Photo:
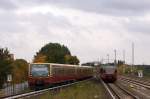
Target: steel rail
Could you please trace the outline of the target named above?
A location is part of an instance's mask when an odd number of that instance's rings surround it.
[[[133,94],[129,91],[122,87],[120,86],[122,85],[115,84],[116,86],[127,94],[132,97],[134,98],[132,99],[139,99],[139,97]]]
[[[125,79],[134,80],[134,81],[144,83],[146,85],[150,85],[150,81],[146,81],[141,79],[128,77],[124,76],[120,76],[120,78],[124,79],[123,78]]]
[[[129,86],[133,89],[132,90],[133,93],[139,95],[137,96],[141,98],[139,99],[149,99],[150,98],[149,93],[149,87],[146,86],[148,85],[143,85],[143,83],[141,82],[137,82],[133,80],[133,82],[131,78],[130,80],[128,79],[123,78],[125,79],[120,79],[120,83],[121,83],[125,86]],[[131,87],[131,85],[132,85],[132,86]],[[131,90],[130,89],[130,91],[131,91]]]
[[[121,77],[121,80],[129,82],[134,84],[139,85],[148,89],[150,89],[150,85],[149,85],[145,83],[140,81],[127,78],[123,77],[122,79]]]
[[[100,80],[105,88],[109,95],[112,99],[116,99],[115,95],[113,93],[106,83],[104,83],[104,82],[101,78]]]
[[[103,82],[105,81],[101,80],[102,83],[105,88],[111,97],[111,99],[122,99],[122,98],[110,85]],[[116,84],[112,84],[114,85],[124,92],[124,94],[131,96],[133,99],[138,99],[140,98],[136,96],[127,90]]]

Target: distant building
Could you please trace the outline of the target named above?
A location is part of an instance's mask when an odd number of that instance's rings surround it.
[[[14,54],[10,54],[10,55],[9,59],[12,60],[16,60],[14,58]]]
[[[102,64],[100,62],[96,61],[92,62],[83,63],[82,66],[96,66]]]

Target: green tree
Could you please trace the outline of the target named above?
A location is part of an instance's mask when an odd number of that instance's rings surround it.
[[[70,51],[69,50],[66,46],[62,45],[61,45],[58,43],[51,43],[47,44],[43,47],[41,48],[39,52],[38,51],[34,57],[34,60],[37,60],[39,54],[40,56],[40,54],[46,57],[45,61],[51,63],[65,63],[64,55],[65,56],[66,55],[70,55]]]
[[[75,56],[66,55],[65,58],[65,63],[70,64],[78,65],[79,63],[79,59]]]
[[[69,50],[66,46],[62,45],[61,45],[58,43],[49,43],[47,44],[43,47],[41,48],[39,52],[38,51],[34,57],[33,62],[38,62],[35,60],[43,60],[39,62],[57,63],[59,63],[66,64],[64,63],[74,64],[78,64],[79,62],[79,61],[76,56],[71,56],[71,54]],[[66,59],[66,56],[70,56],[69,59]],[[40,57],[42,56],[43,58],[39,58],[40,55]]]
[[[2,88],[2,86],[6,80],[7,74],[10,74],[11,72],[11,68],[12,70],[11,64],[13,61],[12,57],[11,59],[11,54],[9,52],[7,48],[0,48],[0,88]]]
[[[33,60],[34,63],[46,63],[47,61],[46,60],[46,56],[40,53],[38,53]]]
[[[13,70],[12,68],[13,79],[14,83],[19,83],[27,80],[28,74],[28,64],[26,60],[22,59],[16,59],[12,64]]]

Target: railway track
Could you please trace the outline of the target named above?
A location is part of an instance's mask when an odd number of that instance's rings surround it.
[[[129,79],[132,79],[144,82],[145,83],[149,83],[150,85],[150,81],[147,77],[147,79],[143,78],[138,78],[140,77],[129,75],[131,76],[127,75],[129,76],[119,76],[121,77],[125,77]]]
[[[19,99],[30,98],[31,97],[40,95],[48,91],[54,90],[66,87],[68,87],[75,84],[85,81],[92,79],[93,78],[90,78],[85,80],[79,81],[78,81],[71,83],[67,84],[54,87],[41,90],[37,91],[30,92],[22,94],[11,96],[8,97],[4,97],[4,99]]]
[[[113,83],[114,84],[111,83],[109,84],[108,85],[110,89],[111,89],[115,96],[115,99],[138,99],[138,97],[134,95],[120,86],[120,85]]]
[[[126,82],[138,85],[148,89],[150,89],[150,82],[146,82],[141,80],[134,79],[125,77],[120,77],[120,80]]]
[[[104,83],[101,79],[101,81],[107,91],[109,95],[109,99],[139,99],[139,98],[130,92],[126,90],[119,85],[115,83],[106,83],[108,84]]]
[[[121,79],[120,77],[118,81],[124,85],[125,86],[129,88],[131,90],[129,91],[133,91],[131,92],[138,95],[139,98],[140,96],[140,99],[150,99],[150,94],[149,96],[150,90],[150,84],[146,82],[139,80],[132,78],[134,79],[127,77],[121,77]]]

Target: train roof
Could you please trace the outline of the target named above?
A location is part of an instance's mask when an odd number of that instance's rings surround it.
[[[115,65],[101,65],[101,68],[117,68],[117,66]]]
[[[65,64],[52,63],[29,63],[32,64],[48,64],[53,65],[64,66],[77,67],[89,68],[93,68],[90,66],[85,66],[77,65]]]

